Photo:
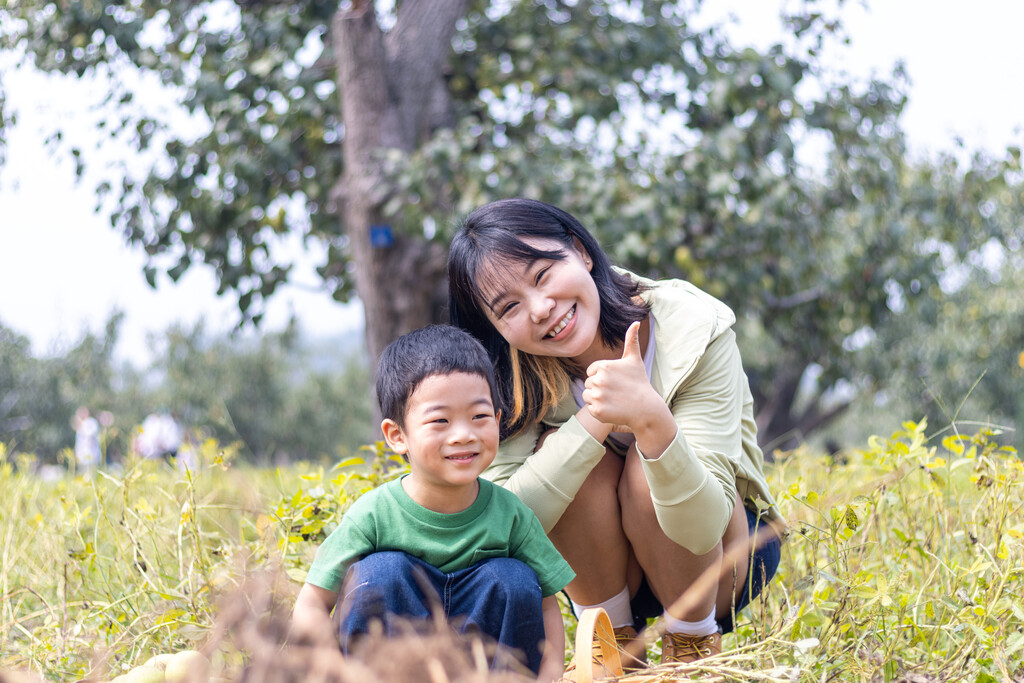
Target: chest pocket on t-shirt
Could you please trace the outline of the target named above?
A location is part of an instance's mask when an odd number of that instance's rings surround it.
[[[489,549],[483,548],[474,550],[471,557],[471,564],[476,564],[484,560],[498,558],[508,557],[508,553],[506,548]]]

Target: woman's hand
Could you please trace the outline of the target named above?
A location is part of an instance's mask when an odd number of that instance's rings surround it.
[[[652,387],[646,373],[639,342],[640,322],[633,322],[626,331],[621,359],[595,361],[589,367],[582,398],[592,416],[605,424],[613,425],[613,431],[630,431],[636,436],[638,449],[648,458],[656,458],[664,451],[675,437],[677,427],[668,406]]]

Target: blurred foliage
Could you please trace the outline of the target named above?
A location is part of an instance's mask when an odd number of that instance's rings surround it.
[[[490,199],[518,194],[561,204],[594,230],[614,260],[647,275],[687,278],[728,302],[740,315],[740,336],[755,398],[762,442],[789,445],[841,416],[856,396],[872,401],[879,390],[908,399],[915,415],[938,405],[918,392],[923,374],[948,404],[963,401],[963,384],[938,387],[944,368],[923,364],[943,360],[965,376],[1012,383],[1021,374],[994,350],[1020,353],[1012,321],[985,330],[987,355],[964,348],[965,336],[938,334],[936,313],[978,292],[1006,300],[1010,278],[995,278],[980,254],[995,250],[1011,263],[1020,259],[1024,196],[1019,147],[996,157],[909,159],[899,121],[907,87],[903,70],[863,83],[824,70],[822,49],[848,38],[836,17],[844,1],[798,3],[787,16],[788,40],[761,50],[732,45],[719,26],[698,27],[699,2],[594,0],[472,1],[459,21],[444,74],[454,121],[432,128],[414,149],[380,148],[374,160],[375,196],[381,214],[409,240],[447,240],[457,216]],[[290,274],[273,247],[289,231],[329,247],[321,276],[340,301],[353,295],[358,264],[350,261],[348,226],[342,225],[329,191],[341,176],[345,123],[341,118],[330,27],[338,2],[146,0],[12,0],[0,14],[0,40],[40,70],[77,76],[102,74],[110,85],[102,127],[141,150],[162,152],[148,176],[97,188],[116,197],[111,224],[152,257],[146,271],[152,283],[160,267],[174,280],[197,261],[215,268],[222,291],[235,293],[244,319],[259,320],[263,303]],[[117,73],[153,74],[177,96],[191,123],[174,126],[142,105]],[[388,37],[390,69],[401,71],[402,41],[415,41],[415,31],[390,36],[405,3],[378,12],[376,30]],[[1014,419],[1013,411],[980,385],[959,417]],[[386,271],[363,279],[363,287],[395,288]],[[57,132],[83,169],[90,156]],[[368,307],[367,316],[398,316],[400,312]],[[374,3],[340,3],[343,11]]]
[[[3,82],[2,75],[0,75],[0,167],[5,163],[7,150],[6,145],[6,139],[4,135],[5,128],[15,124],[16,120],[10,113],[6,104],[7,98]]]
[[[985,425],[995,428],[1015,426],[1017,432],[1008,438],[1020,448],[1024,441],[1024,298],[1024,254],[989,250],[988,265],[972,273],[958,267],[949,274],[949,278],[965,278],[946,294],[933,284],[919,308],[918,318],[897,315],[886,339],[879,345],[899,363],[886,362],[884,356],[873,359],[879,371],[892,373],[881,397],[894,405],[925,406],[930,424],[970,433]]]
[[[101,336],[88,331],[79,341],[58,355],[36,357],[27,338],[0,324],[0,442],[12,444],[20,451],[34,453],[53,463],[59,453],[74,446],[73,416],[80,406],[88,407],[95,416],[103,409],[114,414],[114,421],[105,431],[106,447],[114,454],[124,453],[133,430],[144,418],[147,403],[141,377],[134,369],[115,360],[114,352],[123,315],[115,314],[108,321]]]
[[[279,333],[261,335],[258,341],[240,344],[228,338],[211,338],[200,323],[192,329],[172,328],[162,338],[163,349],[151,368],[162,380],[154,395],[160,404],[174,410],[185,423],[205,428],[222,443],[241,438],[251,458],[264,464],[280,459],[314,459],[326,456],[332,460],[352,454],[373,435],[369,368],[359,348],[352,344],[347,354],[328,348],[312,349],[303,346],[295,323]]]
[[[74,443],[73,414],[82,405],[96,416],[102,411],[111,413],[111,423],[103,431],[103,452],[108,463],[122,460],[131,448],[131,442],[147,413],[168,411],[185,427],[193,441],[212,437],[223,443],[240,442],[242,458],[264,464],[295,459],[342,459],[357,451],[373,434],[369,368],[356,340],[331,340],[331,346],[315,347],[303,341],[294,324],[280,333],[266,334],[256,341],[210,336],[201,323],[190,329],[174,327],[153,339],[154,360],[143,370],[116,361],[114,354],[122,315],[113,315],[101,337],[89,333],[63,353],[35,358],[27,339],[0,324],[0,442],[53,463],[60,456],[69,461]]]

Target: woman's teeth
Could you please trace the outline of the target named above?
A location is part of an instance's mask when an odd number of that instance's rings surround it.
[[[555,336],[566,327],[569,322],[575,316],[575,307],[574,305],[566,315],[546,336],[550,338]]]

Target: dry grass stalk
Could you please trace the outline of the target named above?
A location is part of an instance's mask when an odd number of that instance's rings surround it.
[[[223,672],[227,680],[249,683],[424,683],[521,683],[530,679],[526,671],[509,656],[488,647],[479,638],[463,638],[441,620],[425,626],[410,625],[397,635],[387,638],[379,628],[364,637],[347,657],[329,640],[320,643],[290,642],[288,636],[292,590],[280,574],[261,574],[250,578],[246,584],[222,598],[215,628],[203,650],[208,656],[216,657],[218,651],[240,654],[241,664]],[[488,661],[496,657],[504,671],[489,669]]]

